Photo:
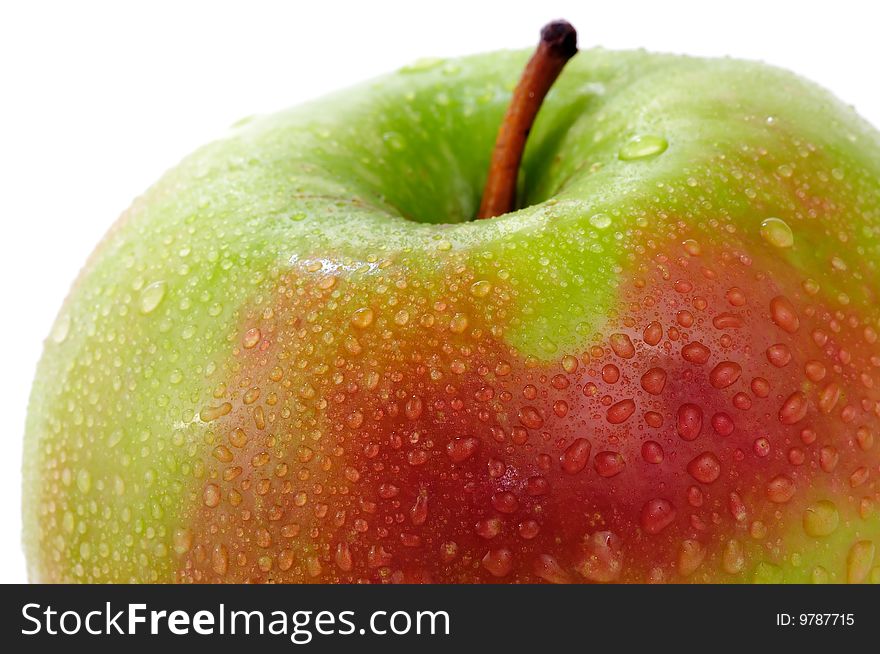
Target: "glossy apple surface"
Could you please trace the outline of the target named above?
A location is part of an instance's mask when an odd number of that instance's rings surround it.
[[[880,580],[880,181],[880,136],[847,106],[788,72],[752,63],[596,50],[581,52],[565,69],[539,116],[524,158],[522,211],[473,223],[496,131],[528,53],[501,53],[451,61],[426,61],[312,104],[243,122],[225,138],[194,153],[135,202],[94,252],[60,313],[39,366],[27,423],[24,494],[25,544],[32,581],[481,582],[860,582]]]

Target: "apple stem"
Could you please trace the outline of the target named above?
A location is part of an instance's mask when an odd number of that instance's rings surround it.
[[[498,132],[477,219],[491,218],[512,211],[516,208],[517,178],[527,138],[544,98],[569,59],[577,53],[577,34],[573,26],[563,19],[549,23],[542,28],[540,41],[535,52],[527,64],[513,94],[509,107]]]

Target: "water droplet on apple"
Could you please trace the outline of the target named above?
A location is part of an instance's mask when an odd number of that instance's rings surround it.
[[[631,399],[624,399],[610,406],[606,413],[606,418],[609,423],[614,424],[620,424],[628,420],[634,412],[636,407],[635,402]]]
[[[228,568],[229,557],[227,548],[221,544],[217,544],[212,548],[211,557],[211,567],[214,572],[220,575],[225,575]]]
[[[58,318],[51,332],[51,339],[57,344],[64,342],[67,338],[70,330],[71,322],[71,318],[69,314],[65,313]]]
[[[178,528],[174,530],[172,538],[174,551],[179,555],[184,554],[190,550],[193,540],[193,535],[190,529],[183,528]]]
[[[708,347],[698,341],[694,341],[684,346],[681,352],[683,358],[689,362],[698,365],[703,365],[709,360],[711,352]]]
[[[635,137],[622,146],[618,154],[619,160],[628,161],[638,160],[658,155],[664,152],[668,147],[668,142],[664,138],[653,135],[641,135]]]
[[[869,469],[865,466],[860,466],[850,475],[849,479],[850,487],[855,488],[859,487],[867,481],[870,474]]]
[[[837,506],[831,500],[821,500],[805,509],[803,516],[803,526],[804,530],[809,536],[816,537],[823,537],[831,534],[837,529],[839,522],[839,515]]]
[[[738,574],[743,570],[745,563],[745,557],[742,545],[737,539],[730,539],[725,546],[722,555],[722,569],[729,574]]]
[[[572,374],[577,371],[578,367],[578,362],[577,358],[572,355],[565,355],[562,359],[562,367],[567,373]]]
[[[787,425],[795,424],[804,418],[809,407],[808,399],[801,391],[797,391],[788,396],[779,411],[778,416],[781,423]]]
[[[499,512],[505,514],[511,514],[516,512],[520,506],[514,493],[507,491],[502,491],[494,494],[491,498],[491,505]]]
[[[492,291],[492,286],[490,282],[484,280],[480,280],[472,284],[470,288],[471,294],[476,297],[481,298],[485,297]]]
[[[824,364],[820,361],[814,360],[809,360],[804,365],[804,372],[807,378],[812,382],[817,383],[825,378],[827,370]]]
[[[862,426],[857,429],[856,436],[856,440],[860,449],[865,452],[866,452],[872,449],[874,444],[874,432],[866,426]]]
[[[744,292],[739,287],[732,287],[726,292],[726,297],[730,305],[737,307],[743,306],[748,302]]]
[[[794,495],[796,489],[793,480],[785,475],[778,475],[769,482],[766,488],[766,495],[772,502],[781,504],[789,501]]]
[[[693,239],[686,239],[682,244],[686,252],[691,256],[695,257],[700,255],[702,250],[699,242]]]
[[[203,492],[203,500],[206,507],[214,508],[219,505],[221,497],[219,486],[213,483],[207,483]]]
[[[674,507],[668,500],[661,498],[655,498],[644,504],[640,516],[640,522],[644,531],[650,534],[656,534],[660,532],[670,525],[675,519],[676,515],[676,511]]]
[[[112,448],[116,445],[122,440],[123,436],[123,432],[120,430],[114,430],[107,439],[107,446]]]
[[[686,539],[681,544],[679,549],[677,567],[679,574],[684,577],[688,577],[696,571],[702,563],[706,555],[706,548],[698,541],[694,539]]]
[[[351,321],[354,326],[358,328],[363,329],[370,326],[374,319],[374,313],[372,309],[368,307],[363,307],[356,310],[352,315]]]
[[[794,333],[798,330],[800,323],[798,315],[792,303],[784,296],[779,295],[773,298],[770,303],[770,313],[772,322],[788,333]]]
[[[613,352],[618,356],[627,359],[632,358],[635,354],[635,348],[630,338],[627,334],[619,333],[614,333],[609,338],[609,342]]]
[[[613,364],[606,364],[602,369],[601,375],[603,380],[604,381],[609,384],[613,384],[617,382],[620,377],[620,371],[618,367]]]
[[[702,483],[709,484],[717,480],[721,472],[721,467],[718,458],[712,453],[707,451],[699,455],[690,461],[687,467],[687,471],[693,478]]]
[[[575,474],[583,470],[588,462],[591,450],[591,442],[585,438],[578,438],[567,447],[560,458],[561,468],[568,474]]]
[[[691,403],[685,403],[678,408],[677,415],[677,422],[676,426],[677,432],[682,439],[687,441],[691,441],[697,438],[702,430],[703,413],[700,407]]]
[[[741,366],[735,362],[727,361],[723,361],[716,365],[709,374],[709,379],[712,386],[717,389],[727,388],[733,384],[740,378],[742,371]]]
[[[617,535],[609,531],[597,531],[584,541],[581,552],[575,564],[576,570],[587,580],[599,583],[608,583],[616,581],[620,576],[623,569],[623,562],[622,541]]]
[[[604,213],[599,213],[592,215],[589,219],[590,224],[594,227],[598,229],[605,229],[610,226],[612,222],[611,217]]]
[[[722,412],[718,412],[713,415],[711,419],[711,423],[714,431],[719,435],[723,437],[729,436],[734,431],[735,427],[734,423],[729,414]]]
[[[662,326],[657,322],[655,321],[648,324],[645,328],[643,334],[643,339],[645,343],[651,346],[656,346],[662,338],[663,331]]]
[[[420,526],[426,522],[428,513],[428,497],[427,492],[423,491],[417,495],[414,505],[410,508],[410,517],[413,525]]]
[[[531,429],[540,429],[544,424],[544,419],[539,410],[532,406],[523,406],[518,412],[519,422],[525,427]]]
[[[513,555],[510,549],[503,547],[489,550],[482,559],[482,566],[487,570],[495,577],[501,578],[509,574],[513,567]]]
[[[83,468],[78,471],[76,479],[76,483],[79,490],[83,493],[88,493],[91,487],[91,476],[88,470]]]
[[[534,574],[548,583],[561,584],[566,584],[570,582],[570,578],[554,557],[548,554],[541,554],[534,560],[533,569]]]
[[[158,281],[149,285],[141,291],[140,304],[140,309],[143,314],[149,314],[157,308],[165,296],[167,286],[164,281]]]
[[[596,471],[601,477],[606,478],[614,477],[624,471],[625,465],[625,461],[620,453],[612,451],[604,451],[597,454],[594,459],[594,467]]]
[[[534,520],[529,519],[522,522],[518,525],[518,532],[521,538],[528,540],[535,538],[540,532],[540,525]]]
[[[840,386],[835,382],[831,382],[824,387],[819,393],[818,398],[818,409],[824,414],[830,414],[831,412],[837,404],[841,394]]]
[[[242,340],[242,344],[245,349],[252,349],[257,345],[262,337],[261,332],[259,328],[250,328],[245,334]]]
[[[453,438],[448,444],[446,448],[448,457],[455,463],[461,463],[469,458],[476,452],[480,445],[480,441],[473,437]]]
[[[728,497],[728,509],[732,517],[738,522],[744,522],[747,517],[746,505],[740,495],[736,492],[731,492]]]
[[[662,368],[658,367],[654,367],[645,372],[640,379],[640,384],[643,390],[653,395],[660,395],[664,390],[667,378],[667,372]]]
[[[349,545],[343,541],[337,544],[334,556],[334,560],[339,569],[345,572],[351,571],[353,566],[353,560]]]
[[[728,312],[722,312],[715,316],[712,321],[714,327],[719,330],[730,329],[736,329],[743,326],[743,320],[738,316]]]
[[[772,448],[769,439],[763,436],[756,438],[753,442],[753,450],[756,456],[763,458],[769,455]]]
[[[861,540],[854,543],[850,549],[847,558],[847,579],[848,583],[861,583],[865,581],[870,571],[876,552],[876,546],[871,540]]]
[[[766,352],[766,356],[769,362],[776,367],[781,368],[787,366],[791,360],[792,356],[790,349],[787,345],[780,343],[769,346]]]
[[[792,230],[786,222],[778,218],[772,217],[762,221],[760,228],[760,232],[763,239],[772,246],[778,248],[789,248],[793,246],[794,242],[794,236]]]
[[[500,519],[496,518],[487,518],[476,523],[475,530],[478,536],[487,540],[494,538],[500,534],[502,529],[502,523]]]
[[[662,462],[664,457],[664,452],[661,444],[655,441],[646,441],[641,448],[641,453],[644,460],[649,463],[654,464],[658,464]]]
[[[469,321],[467,316],[461,313],[457,313],[450,319],[449,328],[452,333],[459,334],[463,333],[467,328]]]

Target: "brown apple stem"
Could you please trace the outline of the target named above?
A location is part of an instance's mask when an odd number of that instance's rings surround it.
[[[536,51],[527,64],[513,94],[511,101],[498,133],[491,161],[486,184],[477,219],[490,218],[512,211],[516,208],[517,178],[527,138],[544,98],[569,59],[577,53],[577,35],[573,26],[566,21],[560,20],[549,23],[542,28],[540,41]]]

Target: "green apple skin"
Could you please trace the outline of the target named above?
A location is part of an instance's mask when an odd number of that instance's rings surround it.
[[[448,61],[423,61],[385,77],[294,109],[241,122],[224,138],[195,152],[132,204],[96,249],[59,312],[37,372],[27,420],[24,467],[24,542],[31,581],[40,582],[810,582],[880,582],[880,270],[880,135],[849,107],[791,73],[756,63],[589,49],[572,60],[545,101],[523,159],[521,211],[473,222],[498,127],[528,52],[505,52]]]

